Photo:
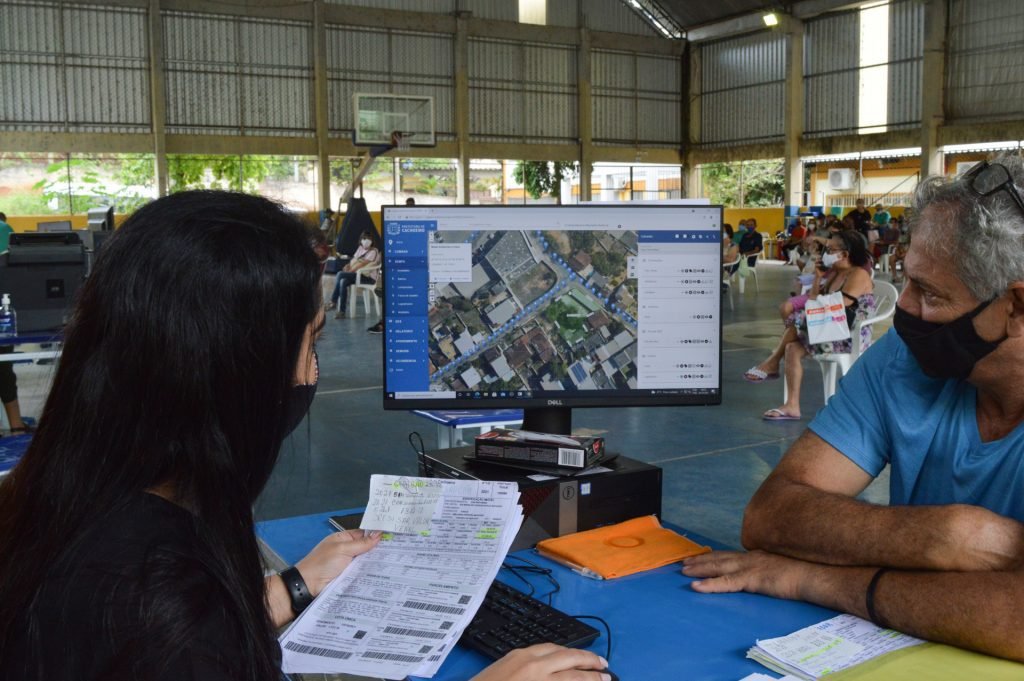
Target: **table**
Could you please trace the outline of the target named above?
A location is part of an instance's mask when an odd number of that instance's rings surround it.
[[[834,616],[836,612],[813,605],[749,594],[700,594],[689,588],[690,579],[682,575],[677,564],[616,580],[598,581],[585,578],[536,554],[532,549],[514,553],[551,569],[561,588],[552,601],[555,607],[572,615],[598,615],[611,626],[613,645],[609,667],[624,681],[736,681],[751,673],[769,671],[744,656],[757,639],[781,636]],[[332,530],[326,518],[361,510],[352,509],[259,523],[256,531],[267,553],[271,567],[278,569],[298,561],[324,536]],[[438,681],[466,681],[490,662],[480,654],[456,647],[433,680]],[[527,576],[542,597],[550,587],[542,577]],[[524,584],[501,569],[497,578],[525,591]],[[607,640],[603,633],[588,649],[603,656]],[[694,541],[725,548],[699,536],[687,533]],[[604,632],[600,624],[587,622]]]
[[[473,411],[465,410],[442,410],[438,411],[416,410],[412,412],[437,423],[437,449],[444,449],[467,444],[461,431],[471,428],[486,432],[495,428],[521,424],[523,420],[523,409],[494,409]]]
[[[18,362],[42,359],[54,359],[59,357],[61,353],[61,345],[63,341],[63,332],[37,332],[17,335],[12,337],[0,338],[0,346],[14,346],[26,344],[54,344],[55,348],[31,352],[16,352],[0,354],[0,362]]]

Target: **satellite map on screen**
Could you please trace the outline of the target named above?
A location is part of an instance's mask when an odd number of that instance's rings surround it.
[[[636,388],[637,280],[630,274],[637,251],[636,231],[532,231],[434,231],[431,244],[469,244],[472,252],[472,275],[465,281],[435,282],[429,313],[431,390],[446,391],[512,392],[543,390],[608,390]]]

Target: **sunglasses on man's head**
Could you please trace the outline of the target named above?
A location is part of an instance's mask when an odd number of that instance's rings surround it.
[[[1001,164],[982,161],[966,172],[962,177],[971,191],[981,197],[987,197],[999,191],[1006,191],[1024,216],[1024,201],[1019,192],[1008,169]]]

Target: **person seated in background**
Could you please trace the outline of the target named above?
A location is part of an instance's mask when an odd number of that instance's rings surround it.
[[[884,229],[888,227],[891,221],[891,215],[884,207],[881,203],[875,205],[875,212],[872,218],[872,222],[874,223],[875,227],[881,233]]]
[[[757,230],[757,223],[755,218],[748,218],[745,225],[746,231],[742,234],[738,244],[740,253],[747,258],[747,264],[752,268],[756,265],[756,256],[762,252],[763,248],[763,237]]]
[[[800,274],[793,280],[790,295],[779,307],[780,316],[784,322],[791,317],[793,313],[804,308],[809,297],[808,293],[811,289],[815,278],[819,260],[818,246],[813,236],[809,232],[805,237],[802,247],[802,255],[797,259],[796,264],[800,269]]]
[[[898,243],[900,233],[897,221],[891,220],[884,226],[879,228],[879,238],[873,245],[873,256],[875,261],[878,262],[884,257],[888,257],[888,252],[890,248]]]
[[[868,232],[872,227],[872,216],[870,212],[866,207],[864,198],[860,198],[856,200],[855,207],[844,217],[843,221],[845,229],[854,228],[866,238],[868,238]],[[847,225],[846,220],[850,219],[852,222]]]
[[[10,435],[27,434],[33,432],[33,428],[24,421],[22,417],[18,396],[17,379],[12,362],[0,362],[0,402],[3,406],[8,422]],[[14,352],[14,346],[0,346],[0,354],[8,354]]]
[[[870,261],[863,238],[855,232],[847,230],[832,238],[823,254],[810,290],[819,293],[841,293],[844,301],[847,322],[851,329],[856,322],[870,316],[875,310],[872,279],[865,267]],[[784,359],[788,392],[786,402],[781,407],[770,409],[762,415],[765,420],[797,420],[801,419],[800,392],[803,374],[802,360],[807,354],[849,353],[853,345],[850,339],[819,344],[810,343],[807,330],[805,309],[793,311],[785,323],[786,329],[778,345],[769,357],[745,373],[744,378],[752,383],[779,377],[780,362]],[[863,327],[861,341],[864,346],[871,343],[871,327]]]
[[[807,232],[810,237],[821,236],[827,234],[827,230],[824,226],[824,220],[811,216],[807,222]]]
[[[807,601],[849,613],[915,636],[1024,663],[1024,629],[1020,628],[1024,586],[1024,389],[1024,248],[1013,248],[992,259],[993,246],[1024,243],[1024,161],[1010,155],[977,165],[959,178],[930,177],[915,189],[910,248],[905,261],[907,284],[898,302],[892,330],[850,368],[833,397],[753,496],[743,519],[742,542],[751,553],[717,552],[684,562],[683,574],[698,578],[693,587],[700,592],[744,591]],[[857,497],[885,468],[889,470],[889,505],[874,505]]]
[[[733,234],[733,238],[734,242],[738,245],[743,235],[746,234],[746,219],[740,219],[737,225]]]
[[[292,620],[310,600],[291,596],[282,576],[265,577],[254,528],[253,505],[271,474],[283,442],[308,412],[319,378],[315,346],[323,325],[319,267],[303,224],[278,205],[260,197],[222,192],[186,191],[155,200],[139,209],[111,236],[80,292],[65,334],[64,349],[37,433],[22,460],[0,483],[0,666],[5,678],[23,681],[65,681],[118,679],[232,681],[281,679],[281,651],[274,631]],[[557,681],[561,678],[608,681],[605,661],[593,653],[546,644],[514,651],[479,674],[475,681]],[[355,531],[332,533],[286,574],[315,596],[380,537]]]
[[[0,253],[6,252],[9,248],[9,242],[10,236],[14,231],[12,227],[6,222],[7,218],[6,214],[0,211]]]
[[[897,284],[903,283],[905,278],[904,273],[905,269],[903,265],[910,246],[910,236],[908,225],[901,215],[896,228],[898,233],[896,245],[894,251],[889,257],[889,269],[891,273],[892,283]]]
[[[735,234],[732,225],[724,222],[723,226],[722,259],[723,263],[728,263],[737,259],[739,254],[739,246],[734,239]],[[726,268],[729,274],[733,273],[738,265],[738,263],[730,268]]]
[[[328,311],[336,308],[335,319],[341,319],[345,317],[345,311],[348,298],[348,287],[356,282],[358,270],[367,269],[366,277],[375,282],[378,278],[381,259],[380,250],[376,245],[377,237],[376,232],[369,230],[364,230],[360,237],[360,244],[350,261],[336,275],[335,286],[331,295],[330,301],[326,307]]]
[[[780,248],[780,259],[788,262],[790,259],[790,251],[799,248],[808,232],[803,222],[803,218],[798,218],[791,230],[787,239]]]

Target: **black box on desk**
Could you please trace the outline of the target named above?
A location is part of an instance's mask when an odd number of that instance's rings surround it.
[[[473,454],[472,446],[425,452],[419,456],[419,475],[425,477],[510,481],[518,484],[525,516],[523,526],[513,545],[512,550],[535,546],[538,541],[620,522],[639,516],[661,514],[662,470],[656,466],[620,456],[596,468],[608,471],[556,477],[550,476],[544,480],[532,479],[539,474],[476,461],[468,461],[464,458]]]
[[[537,433],[514,429],[496,428],[486,433],[483,433],[475,438],[475,455],[478,460],[485,461],[489,460],[498,462],[507,461],[546,467],[568,467],[580,470],[592,467],[604,458],[604,439],[599,437],[575,437]]]

